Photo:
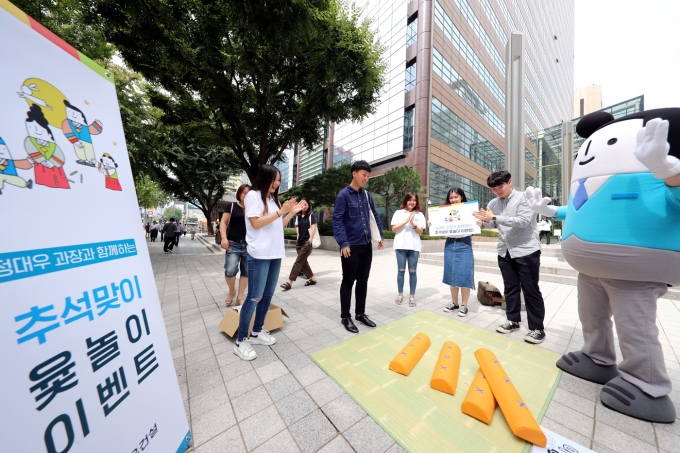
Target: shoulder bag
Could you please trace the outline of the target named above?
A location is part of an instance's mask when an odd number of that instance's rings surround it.
[[[215,240],[216,244],[221,245],[221,243],[222,239],[220,231],[219,224],[216,232],[215,233]],[[229,214],[229,218],[227,224],[226,230],[226,234],[228,237],[229,227],[230,222],[232,216],[234,203],[232,201]]]
[[[371,240],[377,242],[382,241],[382,236],[374,216],[367,190],[365,193],[368,205]]]
[[[318,220],[317,220],[315,233],[312,239],[312,246],[313,248],[317,248],[321,245],[320,236],[318,225]],[[311,223],[311,219],[314,214],[312,213],[310,216],[310,221]]]

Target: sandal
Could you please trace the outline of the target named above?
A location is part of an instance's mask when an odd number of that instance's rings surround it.
[[[227,300],[226,298],[225,303],[227,307],[232,306],[234,302],[234,298],[236,295],[236,293],[228,293]],[[228,298],[231,296],[231,299]]]
[[[403,296],[398,296],[395,300],[395,304],[400,305],[401,305],[403,300]]]
[[[240,306],[244,304],[246,298],[245,297],[245,296],[237,300],[237,305]]]
[[[283,283],[285,284],[280,285],[281,289],[282,287],[284,291],[290,290],[293,287],[287,282]]]
[[[305,282],[304,286],[309,286],[316,285],[317,283],[317,282],[311,279]]]
[[[414,307],[416,306],[416,302],[414,297],[410,297],[409,300],[409,307]]]

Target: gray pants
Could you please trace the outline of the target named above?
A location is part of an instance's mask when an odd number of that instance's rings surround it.
[[[578,307],[585,343],[581,351],[600,365],[616,365],[616,356],[614,342],[612,316],[616,325],[623,360],[617,367],[623,378],[654,398],[671,393],[671,381],[666,370],[662,348],[658,338],[659,331],[656,325],[657,299],[667,294],[667,285],[662,283],[617,280],[591,277],[579,272],[578,279]]]

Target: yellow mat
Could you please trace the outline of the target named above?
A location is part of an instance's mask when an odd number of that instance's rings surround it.
[[[560,356],[549,351],[428,311],[422,311],[311,354],[312,359],[365,410],[407,452],[495,452],[512,453],[529,452],[531,445],[514,436],[498,407],[489,426],[462,413],[461,404],[479,367],[473,354],[476,349],[484,347],[495,353],[532,413],[540,424],[561,376],[561,372],[554,364]],[[460,370],[456,393],[452,396],[432,389],[429,384],[441,347],[445,341],[454,341],[462,350]],[[418,332],[425,332],[431,339],[432,345],[407,377],[389,370],[389,363],[407,342]]]

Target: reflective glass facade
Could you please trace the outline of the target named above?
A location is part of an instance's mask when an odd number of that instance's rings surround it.
[[[435,22],[458,51],[466,60],[491,92],[502,105],[505,106],[505,97],[504,92],[469,44],[456,27],[451,19],[445,12],[439,1],[435,1],[435,9],[434,16]]]
[[[463,189],[469,201],[478,200],[480,207],[485,207],[491,199],[495,197],[488,187],[436,164],[430,163],[430,200],[433,205],[441,205],[446,203],[445,198],[449,189],[456,187]]]
[[[417,20],[412,20],[408,23],[407,30],[407,41],[406,43],[407,47],[411,45],[416,42],[417,30]]]
[[[404,141],[403,152],[409,152],[413,150],[414,140],[414,118],[415,108],[411,108],[406,110],[404,118]]]
[[[484,137],[437,99],[433,97],[432,104],[432,137],[438,140],[450,148],[477,163],[491,172],[504,169],[505,157],[503,153],[487,141]]]
[[[481,42],[489,54],[502,75],[505,75],[505,59],[501,57],[501,56],[492,43],[490,38],[474,13],[467,0],[455,0],[456,4],[462,13],[464,18],[466,19],[477,37]]]
[[[406,67],[405,82],[405,92],[415,88],[416,76],[416,65],[414,61]]]
[[[436,47],[433,51],[433,71],[443,79],[461,98],[481,116],[503,137],[505,137],[505,124],[491,109],[484,101],[460,75],[455,70],[449,62],[443,57]]]

